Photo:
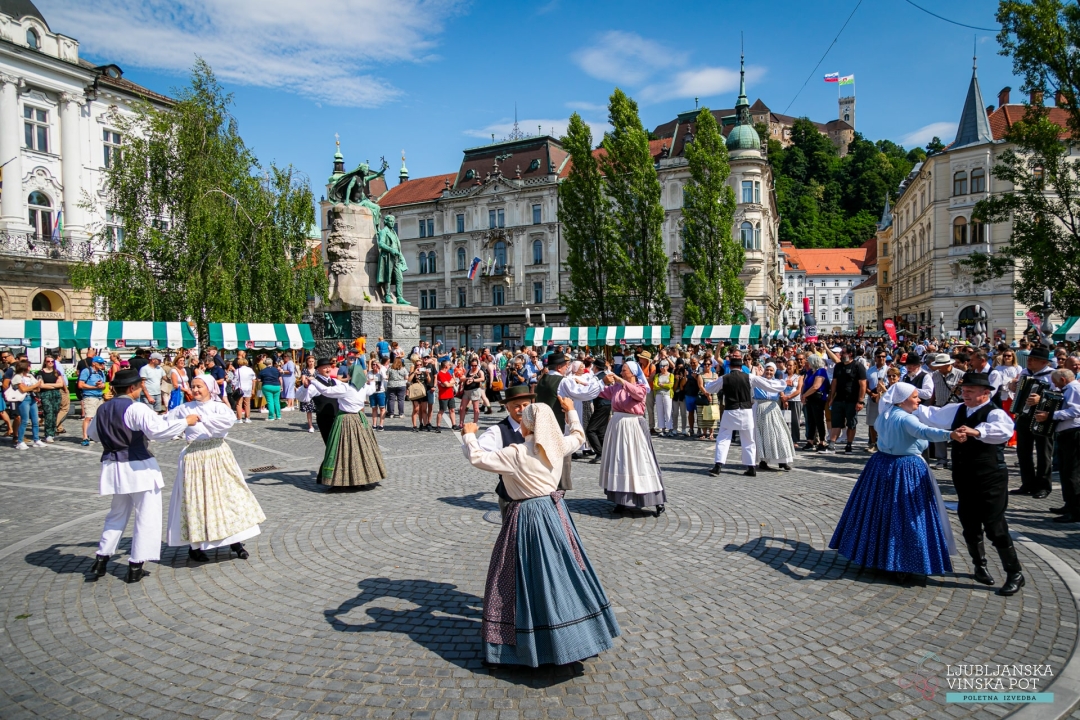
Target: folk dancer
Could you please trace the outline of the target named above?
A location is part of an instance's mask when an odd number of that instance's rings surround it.
[[[111,382],[114,398],[101,405],[87,428],[88,437],[103,446],[99,490],[101,495],[112,495],[111,508],[106,518],[91,572],[99,578],[107,573],[107,562],[115,552],[133,509],[135,516],[130,556],[125,580],[129,583],[139,582],[148,573],[144,568],[144,562],[160,560],[163,479],[157,462],[147,445],[148,440],[168,441],[186,428],[193,426],[201,420],[196,413],[174,419],[158,416],[150,406],[137,401],[144,393],[143,380],[135,368],[118,371]]]
[[[237,419],[228,404],[216,398],[214,377],[207,375],[198,375],[189,383],[195,400],[178,405],[166,415],[171,419],[180,419],[192,414],[201,419],[184,431],[189,444],[180,455],[168,513],[167,541],[170,546],[189,545],[188,558],[197,562],[208,562],[207,550],[228,546],[241,560],[250,557],[242,542],[261,533],[259,525],[267,519],[245,479],[242,471],[225,439]]]
[[[988,571],[983,539],[984,533],[997,550],[1007,577],[997,594],[1007,596],[1017,593],[1026,583],[1009,531],[1005,515],[1008,503],[1008,471],[1004,461],[1003,447],[1012,435],[1013,424],[1007,413],[995,407],[990,399],[996,389],[985,373],[967,372],[961,384],[964,404],[950,404],[942,408],[918,408],[919,419],[930,426],[956,431],[965,435],[964,439],[954,438],[952,442],[952,479],[958,498],[958,514],[969,554],[975,567],[974,580],[990,586],[995,581]]]
[[[517,665],[566,664],[592,657],[610,648],[620,631],[612,606],[588,558],[558,486],[563,466],[562,460],[584,442],[584,433],[570,399],[562,398],[558,400],[568,428],[565,436],[548,405],[532,403],[523,410],[519,427],[525,440],[494,452],[483,451],[475,435],[477,425],[469,423],[463,427],[463,453],[474,467],[501,475],[508,493],[513,498],[491,557],[485,589],[481,630],[486,665]]]
[[[595,455],[588,463],[592,464],[599,464],[602,460],[602,455],[605,438],[611,415],[611,401],[598,395],[592,399],[593,412],[585,427],[586,437],[590,445],[594,449]],[[608,372],[606,363],[601,360],[594,360],[592,377],[596,379],[602,386],[603,378]]]
[[[561,397],[570,398],[568,390],[576,382],[573,376],[566,376],[569,360],[564,353],[557,351],[547,357],[547,374],[538,381],[535,388],[536,397],[535,402],[544,404],[551,408],[560,428],[565,429],[565,415],[557,398]],[[564,465],[559,486],[561,490],[568,491],[573,489],[571,475],[571,455],[567,454],[563,459]]]
[[[360,391],[347,382],[335,379],[335,368],[332,360],[326,358],[317,360],[316,376],[302,378],[301,400],[315,402],[317,423],[326,445],[323,461],[318,474],[317,483],[337,488],[346,487],[358,487],[363,490],[370,490],[387,477],[383,457],[374,434],[363,412],[365,399],[375,390],[374,380],[368,380]]]
[[[1016,426],[1017,442],[1017,455],[1021,479],[1020,487],[1009,492],[1015,495],[1031,495],[1035,500],[1047,497],[1051,490],[1051,464],[1054,446],[1054,436],[1035,435],[1023,422]],[[1020,378],[1033,377],[1049,385],[1052,370],[1048,348],[1038,345],[1030,351],[1027,360],[1027,367],[1019,373],[1019,377],[1009,383],[1009,389],[1015,393]],[[1040,400],[1039,394],[1031,393],[1027,399],[1027,404],[1032,407]],[[1018,415],[1025,409],[1013,407],[1014,413]]]
[[[756,455],[755,428],[753,406],[753,389],[760,389],[767,392],[781,393],[787,388],[784,380],[743,373],[743,357],[741,351],[735,349],[728,355],[729,372],[706,384],[705,391],[711,394],[722,393],[724,400],[724,412],[718,430],[715,447],[714,466],[708,473],[716,477],[722,471],[732,439],[733,431],[740,431],[742,464],[747,467],[743,475],[756,476]]]
[[[784,392],[771,392],[757,388],[753,388],[754,441],[757,451],[758,469],[767,471],[772,469],[769,464],[770,461],[776,462],[781,470],[790,471],[795,455],[795,450],[788,424],[785,419],[779,402],[788,398]],[[776,374],[776,364],[767,362],[764,369],[764,379],[774,379]]]
[[[666,495],[662,480],[662,473],[657,460],[645,416],[645,400],[647,393],[647,381],[637,362],[628,361],[622,364],[621,374],[608,373],[603,376],[604,387],[599,396],[610,401],[612,413],[601,457],[599,482],[608,499],[614,503],[613,513],[621,513],[628,509],[640,509],[647,506],[654,506],[657,517],[665,511]]]
[[[1050,510],[1060,516],[1053,520],[1059,523],[1071,523],[1080,522],[1080,382],[1073,371],[1068,369],[1057,369],[1051,373],[1051,382],[1063,393],[1064,401],[1062,407],[1050,418],[1048,412],[1042,411],[1036,413],[1036,420],[1043,422],[1050,420],[1056,421],[1056,444],[1060,453],[1060,478],[1062,494],[1064,502],[1062,506]]]
[[[878,444],[877,451],[864,468],[850,496],[829,545],[847,559],[862,566],[899,574],[901,582],[909,575],[940,575],[952,571],[950,555],[955,554],[955,545],[947,513],[936,482],[922,456],[928,443],[952,438],[958,441],[966,440],[964,433],[932,427],[923,423],[914,413],[921,403],[918,387],[899,381],[883,392],[876,422]]]
[[[477,443],[482,451],[490,453],[497,452],[511,445],[523,443],[525,437],[522,433],[520,426],[522,414],[535,398],[528,385],[519,385],[506,388],[504,402],[508,415],[477,438]],[[504,519],[512,499],[507,490],[501,474],[496,489],[500,511]]]

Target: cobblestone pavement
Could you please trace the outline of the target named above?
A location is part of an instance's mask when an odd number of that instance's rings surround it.
[[[184,548],[167,548],[149,578],[131,587],[122,582],[126,557],[118,558],[99,582],[86,579],[108,500],[97,496],[97,454],[67,436],[55,446],[18,453],[4,446],[0,498],[0,718],[338,717],[495,719],[619,717],[636,718],[992,718],[1018,711],[1018,706],[946,704],[946,665],[996,663],[1050,664],[1058,675],[1077,643],[1077,610],[1067,585],[1036,550],[1080,568],[1079,527],[1052,524],[1045,509],[1061,499],[1013,501],[1009,516],[1014,530],[1040,545],[1019,546],[1029,585],[1009,600],[970,580],[967,558],[955,557],[956,574],[906,586],[848,564],[826,546],[867,453],[799,456],[794,472],[744,477],[733,470],[710,479],[711,443],[686,440],[657,440],[670,501],[665,515],[613,516],[597,485],[597,467],[577,462],[568,503],[586,548],[616,609],[623,634],[610,652],[570,667],[489,671],[480,664],[479,617],[489,554],[500,527],[484,519],[496,507],[493,478],[465,465],[456,433],[412,434],[399,419],[378,436],[392,476],[373,492],[330,494],[313,482],[322,447],[320,435],[303,432],[300,413],[286,413],[284,422],[256,421],[234,429],[229,441],[244,470],[272,465],[278,469],[251,474],[250,482],[268,517],[245,562],[218,550],[207,565],[189,564]],[[166,474],[166,504],[181,441],[153,445]],[[1032,717],[1056,717],[1058,713],[1028,705]],[[939,470],[946,501],[953,490]],[[1001,582],[1000,564],[992,557],[991,570]]]

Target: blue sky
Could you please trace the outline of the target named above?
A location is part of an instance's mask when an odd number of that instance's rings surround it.
[[[823,83],[825,72],[856,75],[857,129],[870,139],[887,138],[911,146],[925,144],[933,134],[952,140],[970,78],[973,47],[978,46],[980,79],[986,104],[995,103],[1000,87],[1019,87],[1009,60],[998,55],[995,33],[958,27],[925,14],[903,0],[864,0],[823,63],[796,97],[804,82],[858,0],[819,2],[640,2],[395,0],[35,0],[53,30],[79,39],[85,59],[120,64],[127,78],[163,93],[182,85],[197,53],[209,61],[235,99],[234,112],[245,140],[264,163],[293,164],[310,177],[317,197],[331,169],[335,133],[339,133],[347,166],[385,156],[395,177],[403,148],[413,178],[456,170],[462,149],[505,137],[513,121],[515,101],[522,130],[560,133],[574,109],[601,132],[606,122],[605,100],[617,84],[639,101],[643,122],[649,129],[694,106],[694,96],[710,107],[732,107],[737,93],[740,31],[744,32],[750,101],[760,97],[774,110],[826,122],[837,117],[837,86]],[[993,28],[996,3],[986,0],[918,3],[965,24]]]

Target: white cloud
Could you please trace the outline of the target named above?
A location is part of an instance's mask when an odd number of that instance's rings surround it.
[[[912,148],[918,146],[923,146],[934,137],[938,137],[946,144],[952,141],[955,136],[957,128],[957,122],[934,122],[900,137],[900,144],[907,148]]]
[[[518,121],[518,125],[521,132],[527,135],[535,135],[539,127],[541,134],[553,134],[556,138],[565,135],[569,118],[561,118],[559,119],[527,119]],[[490,140],[493,133],[496,141],[502,141],[513,131],[514,120],[502,120],[479,129],[468,129],[463,131],[465,135]],[[604,122],[591,122],[586,120],[593,133],[594,142],[598,142],[604,132],[611,128]]]
[[[377,74],[379,68],[396,63],[430,61],[445,19],[456,10],[461,0],[307,0],[300,5],[293,0],[106,0],[92,3],[37,0],[53,29],[79,39],[82,51],[108,61],[158,71],[185,73],[199,55],[208,62],[220,79],[249,86],[279,88],[331,105],[375,107],[399,96],[402,92]]]
[[[571,101],[565,103],[565,106],[570,109],[588,112],[602,112],[606,113],[608,108],[607,104],[597,103],[593,103],[582,101]]]
[[[642,102],[649,103],[673,99],[697,97],[703,98],[728,93],[734,94],[739,86],[739,71],[730,69],[717,67],[705,67],[696,69],[680,71],[669,77],[661,77],[659,82],[644,87],[638,94]],[[747,81],[752,83],[764,75],[764,68],[753,67],[747,69]]]
[[[684,64],[686,60],[685,54],[673,50],[659,43],[642,37],[636,33],[610,31],[601,35],[596,45],[578,50],[572,57],[586,73],[595,78],[619,84],[638,85],[646,81],[655,71]]]

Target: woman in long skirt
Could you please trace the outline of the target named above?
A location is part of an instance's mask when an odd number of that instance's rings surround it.
[[[902,581],[909,574],[938,575],[953,571],[949,555],[955,554],[955,545],[950,525],[938,486],[921,455],[930,442],[944,442],[952,436],[950,431],[926,426],[913,414],[919,404],[918,389],[902,381],[890,387],[882,399],[881,412],[877,418],[878,448],[863,470],[852,492],[829,545],[847,559],[862,566],[897,573]]]
[[[566,437],[560,429],[550,406],[533,404],[523,410],[520,428],[525,441],[489,453],[480,448],[476,437],[477,425],[469,423],[462,428],[464,456],[477,468],[500,474],[511,500],[491,558],[485,590],[481,628],[485,663],[536,666],[543,664],[566,664],[591,657],[611,648],[620,631],[612,606],[590,562],[558,487],[565,458],[584,443],[584,432],[570,398],[558,398],[566,416]]]
[[[213,378],[207,375],[198,375],[191,383],[191,391],[195,399],[177,406],[167,414],[170,419],[181,419],[193,414],[200,415],[200,422],[186,428],[185,435],[189,444],[180,455],[169,507],[167,538],[169,546],[189,545],[189,559],[200,562],[210,560],[204,551],[227,546],[242,559],[247,559],[249,555],[242,542],[261,533],[259,525],[267,519],[249,487],[225,437],[237,419],[227,404],[216,399],[212,390]]]
[[[304,389],[300,396],[302,400],[314,401],[319,419],[320,431],[324,433],[325,449],[317,480],[319,484],[335,487],[357,487],[363,490],[370,490],[387,477],[385,465],[376,437],[363,411],[365,400],[375,391],[375,379],[370,379],[359,391],[348,383],[334,378],[332,363],[328,360],[318,360],[317,374],[312,378],[305,377],[302,381]],[[325,432],[324,419],[330,423],[330,429]]]
[[[600,485],[609,500],[615,503],[614,512],[620,513],[628,509],[638,509],[655,505],[657,516],[665,511],[666,496],[659,467],[644,414],[647,383],[637,362],[629,361],[623,364],[620,375],[608,372],[603,379],[605,386],[599,396],[611,401],[611,415],[603,446],[600,468]]]
[[[770,470],[769,462],[777,463],[780,469],[789,471],[795,455],[795,450],[788,424],[785,420],[783,411],[780,406],[780,393],[771,392],[755,387],[753,391],[754,428],[758,465],[759,469]],[[765,365],[764,374],[765,379],[775,379],[776,365],[770,362]]]

